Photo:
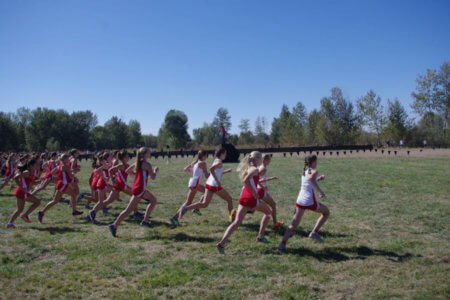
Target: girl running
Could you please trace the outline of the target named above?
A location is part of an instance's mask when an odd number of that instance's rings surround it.
[[[203,150],[199,150],[196,160],[187,166],[185,167],[184,171],[190,173],[191,175],[188,186],[189,190],[187,195],[187,199],[182,205],[174,216],[170,219],[171,223],[175,226],[179,225],[178,219],[180,211],[186,206],[191,204],[197,192],[205,193],[205,187],[199,182],[204,174],[207,179],[210,175],[207,170],[206,160],[208,156],[207,152]],[[193,213],[194,212],[201,216],[200,210],[193,209]]]
[[[16,189],[14,193],[17,199],[17,207],[16,211],[12,214],[9,221],[6,226],[6,228],[18,228],[14,224],[14,222],[24,209],[25,203],[27,201],[33,203],[29,208],[21,217],[25,222],[30,223],[29,215],[40,205],[41,201],[28,192],[33,178],[33,172],[39,167],[38,162],[34,159],[32,159],[25,164],[18,166],[18,170],[17,174],[14,178],[17,184]]]
[[[110,174],[116,174],[116,179],[113,188],[108,197],[104,202],[99,197],[99,200],[92,210],[89,212],[88,219],[94,223],[97,212],[101,209],[116,201],[119,197],[121,191],[131,196],[131,188],[127,184],[127,179],[128,175],[127,171],[129,167],[128,162],[130,159],[128,152],[125,150],[118,152],[118,161],[121,162],[109,169]],[[144,216],[137,212],[137,205],[133,216],[136,218]]]
[[[7,159],[6,164],[7,169],[6,170],[4,183],[0,186],[0,190],[2,190],[9,182],[14,177],[16,166],[16,161],[17,155],[15,154],[10,154]]]
[[[84,207],[88,209],[90,209],[89,203],[92,202],[97,202],[97,191],[96,193],[97,188],[96,187],[97,175],[96,169],[101,166],[97,163],[98,157],[99,157],[103,155],[103,153],[99,153],[98,155],[93,155],[92,160],[92,171],[89,180],[89,185],[91,190],[91,194],[84,193],[80,193],[78,200],[79,201],[82,199],[86,199],[87,201]]]
[[[229,226],[226,230],[222,239],[216,245],[219,252],[223,254],[225,244],[231,235],[242,223],[247,212],[251,210],[256,210],[262,212],[264,215],[261,220],[260,227],[256,240],[258,242],[268,243],[269,242],[263,235],[268,222],[271,217],[271,210],[269,206],[260,200],[263,195],[258,194],[257,187],[259,180],[259,172],[257,167],[262,163],[262,154],[258,151],[253,151],[241,161],[237,169],[240,173],[240,177],[244,184],[239,200],[239,204],[236,219]]]
[[[38,212],[38,221],[41,223],[46,212],[61,200],[63,194],[67,194],[72,197],[73,193],[69,185],[73,177],[71,170],[68,166],[69,164],[70,155],[65,153],[60,156],[60,163],[58,167],[53,171],[57,176],[57,182],[55,187],[55,191],[53,200],[47,203],[43,210]],[[76,210],[76,202],[71,204],[72,210],[72,215],[75,216],[81,215],[83,212]],[[73,199],[73,197],[70,198]]]
[[[277,222],[276,209],[276,204],[272,198],[267,191],[267,186],[265,182],[279,179],[276,177],[267,177],[267,167],[271,161],[271,156],[267,154],[263,156],[262,164],[258,167],[259,175],[259,183],[257,187],[258,189],[258,194],[262,196],[262,200],[268,204],[271,207],[273,220],[273,226],[275,230],[284,224],[284,222]]]
[[[227,154],[225,149],[221,148],[215,152],[215,158],[213,163],[209,170],[210,171],[210,175],[207,180],[205,186],[205,193],[201,200],[198,202],[190,205],[186,205],[182,207],[179,213],[179,219],[181,219],[185,213],[189,210],[204,208],[208,207],[209,204],[214,194],[217,193],[222,199],[226,201],[228,205],[229,217],[229,221],[232,222],[236,215],[236,210],[233,209],[232,199],[228,192],[221,186],[221,178],[222,174],[230,173],[232,170],[230,169],[224,170],[223,163],[222,161],[225,159]]]
[[[142,198],[149,201],[144,218],[140,225],[151,227],[148,221],[152,211],[156,205],[157,200],[153,194],[146,189],[149,175],[154,180],[159,170],[157,166],[154,170],[152,166],[147,160],[150,158],[150,152],[148,148],[143,147],[138,150],[136,163],[129,167],[126,172],[130,173],[134,170],[135,178],[131,190],[131,197],[128,206],[120,214],[113,224],[109,224],[109,230],[115,238],[117,229],[121,223],[131,212],[135,210]]]
[[[318,232],[329,216],[330,213],[328,208],[323,204],[316,201],[315,191],[318,191],[320,198],[324,198],[325,195],[318,185],[319,181],[324,180],[324,175],[318,176],[317,165],[317,155],[309,155],[305,157],[304,167],[302,174],[301,189],[295,205],[295,214],[292,223],[286,231],[282,240],[278,246],[278,250],[285,253],[286,251],[286,244],[289,238],[293,236],[300,222],[305,210],[311,210],[320,213],[321,215],[318,219],[313,230],[309,235],[309,237],[317,241],[323,241]]]
[[[56,165],[57,153],[53,152],[50,157],[42,166],[45,171],[43,178],[39,185],[33,190],[31,194],[35,195],[40,191],[44,189],[52,182],[56,182],[56,178],[52,175],[52,171],[57,167]]]

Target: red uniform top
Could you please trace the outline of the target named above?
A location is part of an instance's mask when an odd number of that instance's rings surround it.
[[[133,196],[134,195],[140,197],[143,195],[146,189],[147,184],[148,180],[148,173],[150,173],[146,170],[142,169],[137,172],[136,173],[134,181],[132,187],[131,191]]]
[[[114,184],[114,188],[118,190],[124,190],[126,185],[128,174],[126,171],[128,167],[128,164],[124,163],[124,170],[118,170],[116,173],[116,180]]]
[[[107,171],[105,170],[101,170],[100,175],[99,173],[96,185],[97,189],[104,189],[107,185]]]
[[[67,188],[67,182],[68,184],[67,176],[66,172],[62,170],[63,165],[61,162],[58,167],[57,174],[57,182],[55,188],[56,190],[63,191]]]
[[[91,174],[91,176],[89,180],[89,183],[92,189],[95,190],[98,188],[96,186],[98,178],[98,174],[94,168]]]
[[[78,167],[77,159],[76,159],[72,157],[71,157],[69,161],[68,167],[72,170],[75,169],[79,168]],[[76,182],[75,172],[73,172],[73,176],[71,182],[72,183]]]
[[[6,176],[8,176],[6,177],[10,176],[14,174],[14,167],[12,163],[10,163],[7,168],[5,175]]]
[[[245,185],[242,189],[241,194],[239,200],[239,204],[252,208],[257,206],[258,204],[258,199],[255,198],[249,188]],[[257,186],[259,182],[259,175],[255,175],[250,182],[255,191],[257,191]]]
[[[30,176],[27,178],[22,177],[19,181],[20,186],[17,186],[14,193],[17,198],[22,199],[26,199],[29,194],[28,191],[29,186],[30,188],[30,183],[33,181],[31,173]],[[25,192],[20,189],[20,188],[21,186],[25,191]]]
[[[51,171],[52,173],[52,166],[51,161],[48,161],[47,164],[47,171],[45,172],[43,177],[47,179],[47,178],[51,178],[52,176]]]

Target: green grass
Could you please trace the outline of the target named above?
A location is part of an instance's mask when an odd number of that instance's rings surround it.
[[[324,201],[331,210],[331,216],[321,232],[326,242],[319,245],[306,237],[318,215],[307,211],[296,236],[288,242],[288,254],[280,256],[275,249],[284,231],[266,230],[271,244],[256,244],[255,239],[261,214],[249,215],[227,244],[225,255],[218,255],[215,245],[228,225],[226,203],[216,196],[201,217],[188,212],[179,228],[172,228],[167,221],[186,197],[188,176],[181,170],[189,160],[179,158],[166,165],[161,159],[151,161],[162,168],[159,177],[148,186],[160,201],[152,215],[153,228],[141,228],[136,220],[127,219],[118,230],[118,238],[111,238],[106,225],[111,223],[127,202],[113,204],[109,216],[98,215],[99,225],[88,224],[81,218],[72,218],[67,203],[60,203],[47,213],[43,225],[38,224],[34,213],[31,217],[33,223],[27,224],[18,219],[19,230],[0,229],[0,298],[127,298],[136,299],[159,298],[260,298],[283,299],[346,298],[383,298],[448,299],[450,295],[450,242],[450,158],[337,159],[319,159],[319,170],[327,176],[321,185],[328,198]],[[278,204],[279,218],[290,224],[299,187],[302,160],[297,157],[275,157],[269,169],[269,175],[279,177],[280,181],[269,183],[269,191]],[[15,197],[6,187],[0,194],[0,219],[4,225],[15,207]],[[223,185],[231,193],[235,206],[242,186],[236,172],[224,175]],[[83,162],[80,176],[81,190],[88,193],[89,164]],[[54,189],[53,185],[38,195],[46,203]],[[146,204],[142,202],[139,209],[144,210]],[[236,168],[236,164],[230,164],[226,167]]]

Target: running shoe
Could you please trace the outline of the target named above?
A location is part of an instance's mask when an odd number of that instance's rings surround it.
[[[72,216],[77,216],[83,214],[83,212],[81,211],[75,210],[77,211],[73,211],[72,214]]]
[[[284,225],[284,222],[278,222],[274,224],[273,227],[275,229],[276,229]]]
[[[106,207],[103,207],[102,211],[104,215],[110,214],[109,213],[109,208],[105,206]]]
[[[234,221],[236,217],[236,210],[234,209],[233,208],[229,216],[229,221],[230,223]]]
[[[186,212],[187,210],[185,206],[183,206],[179,213],[179,219],[181,219]]]
[[[113,237],[116,237],[116,233],[117,229],[114,225],[115,224],[110,224],[108,227]]]
[[[27,223],[31,223],[31,221],[28,216],[24,215],[22,215],[21,218]]]
[[[323,239],[316,233],[311,232],[309,235],[309,238],[313,239],[319,242],[323,242]]]
[[[140,226],[143,226],[151,228],[151,226],[150,222],[144,221],[145,220],[141,221]]]
[[[6,228],[9,229],[16,229],[17,227],[17,226],[11,223],[7,223],[9,224],[6,224]]]
[[[266,243],[270,243],[270,242],[267,238],[263,236],[264,237],[257,237],[256,240],[257,242]]]
[[[278,251],[279,251],[283,253],[287,253],[287,250],[285,245],[281,243],[278,245],[278,249],[277,247]]]
[[[224,246],[221,245],[220,242],[216,244],[217,249],[220,254],[225,254],[225,250]]]
[[[77,203],[78,202],[83,198],[84,194],[85,193],[80,193],[77,199]]]
[[[92,209],[89,213],[88,217],[91,222],[95,222],[96,214],[97,213],[93,210]]]
[[[200,210],[196,209],[193,209],[192,212],[193,213],[197,214],[198,216],[202,216],[202,212],[201,214]]]
[[[170,220],[171,224],[176,227],[180,225],[178,220],[172,217]]]
[[[44,215],[42,211],[39,211],[38,214],[38,219],[39,223],[43,224],[42,223],[43,221],[43,217]]]
[[[118,198],[117,200],[118,202],[122,202],[124,201],[120,198]]]
[[[133,218],[139,219],[144,217],[144,214],[137,211],[133,214]]]
[[[91,209],[90,204],[89,206],[89,202],[85,204],[84,207],[86,209]]]

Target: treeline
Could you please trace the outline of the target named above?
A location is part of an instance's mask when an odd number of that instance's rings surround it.
[[[331,89],[330,95],[321,99],[319,108],[308,112],[301,102],[290,108],[286,105],[282,106],[280,114],[269,124],[265,117],[258,116],[252,129],[249,119],[241,119],[239,126],[240,134],[227,134],[228,141],[239,146],[256,145],[338,145],[365,144],[384,145],[388,142],[397,146],[402,139],[407,146],[421,146],[426,139],[428,145],[445,146],[450,145],[450,138],[448,134],[448,115],[450,107],[450,65],[447,61],[437,70],[429,70],[424,74],[417,77],[415,90],[412,94],[414,101],[411,106],[419,118],[415,120],[410,117],[398,99],[384,100],[371,89],[354,102],[347,99],[339,88],[335,87]],[[126,123],[115,115],[102,126],[98,124],[96,115],[89,111],[81,111],[70,113],[64,110],[54,110],[43,108],[32,110],[21,108],[15,113],[0,113],[0,151],[15,150],[54,150],[74,148],[83,149],[109,149],[132,148],[143,145],[154,148],[165,148],[167,144],[173,149],[187,149],[197,146],[210,147],[220,144],[222,139],[221,127],[229,132],[231,128],[231,117],[227,109],[220,107],[210,123],[205,122],[201,128],[194,129],[192,138],[188,133],[188,118],[184,112],[176,110],[169,110],[157,135],[142,135],[140,124],[136,119]]]

